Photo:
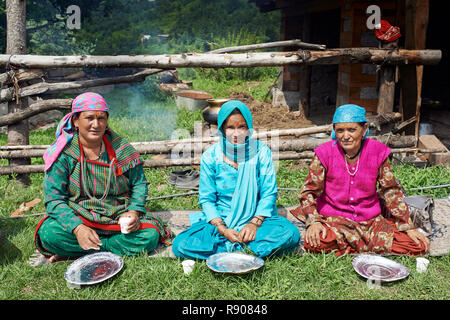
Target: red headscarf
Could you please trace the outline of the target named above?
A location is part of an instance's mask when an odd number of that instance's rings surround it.
[[[379,28],[375,27],[375,33],[377,38],[383,41],[388,42],[392,42],[396,40],[401,36],[400,29],[399,27],[392,26],[389,22],[385,20],[381,20],[380,23],[381,27]]]

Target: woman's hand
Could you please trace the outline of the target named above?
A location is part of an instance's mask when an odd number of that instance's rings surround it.
[[[406,230],[407,235],[418,245],[420,245],[420,241],[424,243],[426,251],[428,251],[430,246],[430,240],[424,235],[416,229]]]
[[[321,222],[315,222],[307,228],[305,235],[305,241],[313,247],[317,247],[320,246],[321,241],[320,240],[320,234],[322,234],[322,238],[325,239],[326,235],[327,232],[325,227],[323,226]]]
[[[140,222],[139,213],[136,211],[129,211],[121,215],[121,217],[130,217],[131,219],[128,225],[128,232],[134,232],[140,229]]]
[[[239,232],[233,229],[230,229],[228,228],[224,230],[223,235],[225,237],[231,242],[233,243],[238,242],[242,242],[242,241],[240,237]]]
[[[255,240],[256,234],[258,227],[257,225],[252,223],[248,223],[242,228],[239,234],[240,239],[242,239],[242,242],[247,243]]]
[[[241,242],[241,239],[239,235],[239,232],[233,229],[231,229],[227,228],[225,224],[221,218],[213,218],[209,223],[215,226],[220,234],[226,238],[231,242],[233,243],[237,242]]]
[[[99,250],[102,244],[98,235],[94,230],[90,228],[83,224],[79,224],[73,231],[81,248],[85,250],[91,250],[89,249]]]

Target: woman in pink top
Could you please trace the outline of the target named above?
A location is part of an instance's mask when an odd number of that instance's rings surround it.
[[[300,206],[290,212],[307,226],[304,242],[305,249],[315,252],[336,250],[336,254],[368,252],[382,254],[386,253],[419,255],[428,251],[430,242],[424,235],[415,229],[409,216],[409,210],[403,199],[403,194],[393,175],[388,159],[391,150],[382,143],[368,138],[368,127],[364,108],[352,104],[340,106],[334,114],[333,123],[332,141],[323,144],[314,150],[315,156],[310,166],[308,175],[299,195]],[[383,210],[380,204],[380,198],[384,200],[386,216],[381,214]]]

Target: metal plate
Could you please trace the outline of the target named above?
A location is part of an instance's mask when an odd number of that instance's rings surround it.
[[[264,261],[260,258],[256,256],[240,253],[218,253],[209,257],[206,261],[207,266],[212,270],[216,272],[223,273],[240,274],[244,274],[258,269],[264,265]]]
[[[377,255],[364,254],[360,254],[353,259],[352,262],[353,267],[357,273],[363,277],[371,280],[375,280],[384,282],[388,282],[400,280],[407,277],[409,274],[409,270],[403,265],[399,263],[381,256]]]
[[[92,285],[107,280],[119,272],[123,266],[123,261],[121,257],[115,254],[108,252],[101,252],[99,253],[95,253],[84,256],[74,261],[67,269],[64,275],[64,277],[68,283],[75,285]]]

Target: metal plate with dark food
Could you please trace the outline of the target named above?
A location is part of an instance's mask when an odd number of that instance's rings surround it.
[[[73,285],[90,285],[102,282],[112,277],[122,269],[123,265],[123,261],[121,257],[115,254],[108,252],[100,252],[86,255],[74,261],[67,269],[64,276],[67,282]]]
[[[264,265],[264,261],[260,258],[256,256],[240,253],[218,253],[209,257],[206,261],[207,266],[212,270],[216,272],[222,273],[239,274],[243,274],[251,272],[258,269]]]
[[[368,254],[360,254],[355,257],[352,261],[353,268],[358,274],[365,278],[372,280],[384,282],[390,282],[400,280],[406,278],[409,274],[409,270],[403,265],[399,263],[384,257],[378,255]]]

